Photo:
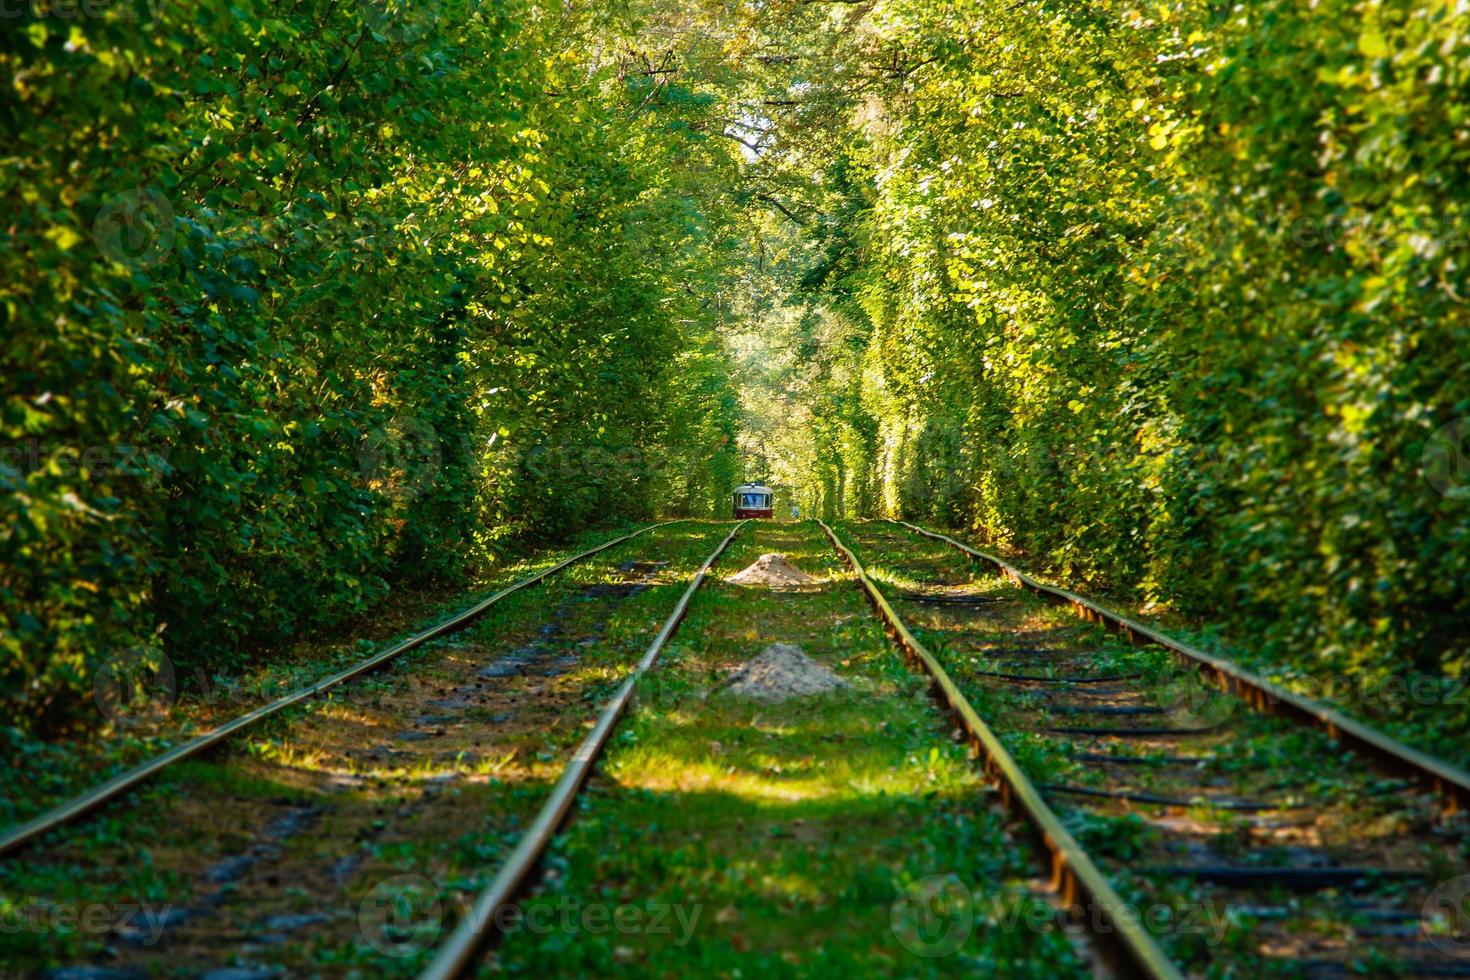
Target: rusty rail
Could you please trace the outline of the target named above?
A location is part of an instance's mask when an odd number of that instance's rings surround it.
[[[1330,707],[1297,694],[1235,664],[1169,636],[1076,593],[1038,581],[1002,559],[951,538],[904,521],[889,521],[920,535],[947,544],[968,555],[992,564],[1014,584],[1056,603],[1070,605],[1080,617],[1126,636],[1134,645],[1156,645],[1174,652],[1182,663],[1193,666],[1211,678],[1221,690],[1234,694],[1255,711],[1274,711],[1324,728],[1333,738],[1368,755],[1390,773],[1411,777],[1442,796],[1447,814],[1454,814],[1470,804],[1470,773],[1432,755],[1411,748]]]
[[[855,557],[826,523],[817,521],[848,565],[896,643],[930,675],[940,695],[965,730],[973,750],[984,760],[984,772],[998,787],[1003,801],[1029,823],[1037,842],[1050,861],[1053,886],[1064,906],[1088,912],[1096,943],[1115,970],[1126,975],[1176,980],[1182,976],[1090,857],[1066,829],[996,735],[980,717],[936,658],[914,637]]]
[[[196,755],[224,741],[239,732],[294,705],[319,695],[393,660],[433,639],[462,629],[506,597],[543,580],[569,566],[656,528],[669,526],[680,521],[664,521],[623,535],[572,556],[550,567],[507,586],[465,610],[350,667],[253,710],[117,775],[67,802],[52,809],[0,836],[0,856],[7,855],[133,789],[173,764]]]
[[[654,663],[684,617],[690,602],[714,563],[748,521],[738,523],[702,565],[643,656],[604,709],[594,727],[575,752],[537,816],[495,876],[421,975],[418,980],[451,980],[462,975],[472,965],[480,949],[497,931],[501,910],[511,904],[544,853],[586,781],[602,749],[624,713],[639,680]]]

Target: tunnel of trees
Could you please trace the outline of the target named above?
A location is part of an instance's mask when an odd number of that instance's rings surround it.
[[[901,516],[963,531],[1060,580],[1215,626],[1249,655],[1292,673],[1470,674],[1470,323],[1465,265],[1470,259],[1470,16],[1463,2],[823,0],[688,4],[342,0],[67,3],[30,0],[5,16],[0,295],[4,313],[0,703],[10,733],[66,729],[105,652],[159,643],[183,670],[225,668],[371,611],[396,588],[464,579],[527,548],[652,515],[727,516],[729,488],[762,477],[815,516]],[[1470,731],[1464,707],[1420,742],[1443,746]]]

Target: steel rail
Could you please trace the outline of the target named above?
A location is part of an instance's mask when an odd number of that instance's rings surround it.
[[[1116,971],[1127,975],[1178,980],[1182,975],[1140,923],[1132,906],[1127,905],[1083,848],[1067,830],[991,728],[981,718],[932,653],[910,632],[855,556],[827,524],[817,521],[850,568],[889,632],[901,648],[929,674],[945,702],[967,732],[973,750],[984,759],[985,774],[998,785],[1003,802],[1026,819],[1051,863],[1052,883],[1064,906],[1085,912],[1098,946]]]
[[[129,791],[171,765],[200,753],[224,741],[240,731],[387,663],[431,640],[463,628],[505,598],[545,579],[567,567],[654,529],[681,522],[677,520],[653,524],[578,553],[542,571],[517,581],[437,625],[412,636],[357,664],[251,711],[173,748],[110,779],[0,836],[0,856],[5,856]]]
[[[1172,651],[1185,663],[1213,676],[1218,689],[1234,694],[1256,711],[1278,711],[1296,719],[1320,725],[1334,738],[1368,754],[1390,772],[1413,777],[1442,796],[1447,814],[1453,814],[1470,805],[1470,773],[1445,761],[1409,747],[1335,709],[1295,693],[1237,665],[1178,640],[1074,592],[1040,582],[999,557],[980,551],[955,539],[904,521],[891,521],[925,537],[938,540],[996,567],[1014,584],[1055,602],[1070,605],[1081,617],[1126,636],[1134,645],[1156,645]]]
[[[692,599],[711,568],[748,521],[739,521],[702,565],[647,650],[604,709],[594,727],[579,746],[535,818],[503,865],[420,976],[418,980],[448,980],[461,976],[473,963],[480,949],[499,928],[501,910],[513,904],[523,884],[541,858],[587,780],[598,757],[626,709],[637,683],[654,663],[684,617]]]

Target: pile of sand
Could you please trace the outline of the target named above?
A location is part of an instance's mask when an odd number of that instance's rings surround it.
[[[731,577],[728,581],[741,585],[763,585],[773,587],[791,587],[804,585],[817,581],[814,577],[805,573],[790,563],[784,554],[770,553],[763,555],[753,564]]]
[[[846,682],[807,656],[798,646],[776,643],[765,648],[757,657],[731,673],[726,682],[731,693],[737,697],[775,704],[796,697],[827,693],[846,686]]]

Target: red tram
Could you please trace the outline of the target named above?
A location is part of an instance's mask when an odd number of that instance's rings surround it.
[[[756,483],[741,484],[735,489],[733,497],[733,515],[736,519],[749,518],[769,518],[773,516],[773,491],[770,487]]]

